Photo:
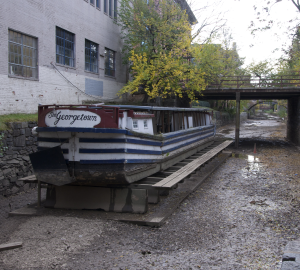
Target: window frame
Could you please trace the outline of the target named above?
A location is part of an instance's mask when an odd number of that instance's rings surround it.
[[[112,19],[113,15],[113,10],[112,1],[114,0],[108,0],[108,13],[109,17],[111,17]]]
[[[8,76],[13,78],[17,78],[29,80],[35,80],[35,81],[39,80],[39,74],[38,55],[38,38],[32,35],[10,28],[8,28]],[[35,67],[29,66],[24,65],[24,42],[23,43],[24,36],[26,36],[35,39],[35,43],[36,47],[31,47],[27,45],[25,45],[25,47],[29,48],[34,49],[34,53],[35,55],[31,58],[36,60],[35,61]],[[27,77],[23,75],[17,75],[13,74],[10,73],[10,65],[15,65],[23,67],[22,68],[22,70],[25,67],[30,68],[34,68],[36,71],[36,76],[34,77]],[[10,62],[10,53],[17,54],[15,53],[10,51],[10,43],[13,44],[18,45],[22,45],[21,48],[21,58],[22,64],[18,64]],[[10,40],[10,31],[21,34],[22,39],[22,43],[18,43]],[[22,71],[23,74],[24,74],[23,70]]]
[[[112,78],[116,78],[116,52],[113,50],[109,49],[106,47],[105,46],[104,55],[104,72],[105,76],[112,77]],[[109,59],[111,59],[108,54],[108,59],[107,58],[107,51],[108,53],[112,52],[113,54],[113,68],[112,70],[109,66]],[[107,74],[107,69],[108,71],[109,74]],[[113,75],[110,74],[113,73]],[[106,61],[108,60],[108,62]]]
[[[99,44],[96,43],[91,41],[92,40],[85,39],[85,68],[84,66],[85,72],[90,72],[95,74],[99,74]],[[91,59],[90,60],[89,62],[86,61],[86,55],[87,57],[86,51],[87,49],[91,51],[90,52],[89,57],[91,58],[91,54],[92,52],[91,47],[87,48],[86,46],[86,42],[89,42],[91,46],[92,45],[95,45],[96,49],[96,70],[98,71],[94,72],[95,71],[91,70],[91,66],[93,65],[91,61]],[[88,62],[89,66],[89,70],[86,69],[86,65]]]
[[[117,16],[118,4],[118,0],[112,0],[114,3],[113,16],[114,20],[117,20]]]
[[[148,129],[148,120],[144,120],[143,119],[144,129]]]
[[[61,65],[70,68],[76,68],[75,62],[76,58],[75,51],[75,34],[58,26],[56,26],[55,31],[55,45],[56,45],[55,49],[55,53],[56,63],[57,65]],[[67,41],[72,43],[73,47],[72,46],[73,54],[73,58],[67,57],[66,58],[65,52],[66,47],[65,45],[66,41],[65,36],[66,33],[68,33],[72,35],[73,37],[73,41],[71,41],[67,40]],[[57,44],[57,40],[58,38],[63,40],[64,47],[64,55],[58,54],[57,46],[60,46]],[[69,65],[67,65],[65,59],[67,58],[72,59],[73,59],[73,66]],[[57,35],[57,30],[60,29],[64,32],[64,38],[61,37]],[[63,62],[65,63],[61,63],[57,61],[57,56],[62,56],[63,58]]]
[[[134,120],[133,119],[132,124],[133,129],[139,129],[138,124],[138,120]]]
[[[101,10],[101,0],[96,0],[96,5],[95,5],[97,9]],[[98,4],[97,5],[97,3],[98,3]]]
[[[107,1],[109,0],[103,0],[104,4],[104,12],[107,16],[108,14],[108,6]]]

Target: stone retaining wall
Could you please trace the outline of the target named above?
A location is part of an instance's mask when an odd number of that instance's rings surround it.
[[[37,186],[34,184],[25,184],[20,181],[16,181],[20,178],[33,174],[33,169],[28,155],[33,152],[37,151],[37,138],[31,135],[31,131],[32,127],[37,126],[37,122],[21,122],[17,123],[8,123],[8,130],[1,132],[4,134],[4,138],[2,140],[3,146],[5,149],[0,152],[0,195],[7,196],[23,191],[27,191],[28,189]]]

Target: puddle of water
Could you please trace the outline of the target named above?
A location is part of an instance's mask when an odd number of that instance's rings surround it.
[[[242,170],[242,175],[244,178],[248,178],[252,175],[256,175],[261,172],[262,167],[263,167],[261,163],[259,158],[255,157],[254,155],[240,154],[234,154],[233,152],[232,157],[238,158],[245,159],[248,161],[248,165],[243,169]]]
[[[260,162],[259,158],[255,157],[254,155],[240,154],[232,153],[232,157],[244,159],[247,159],[248,162],[258,163]]]

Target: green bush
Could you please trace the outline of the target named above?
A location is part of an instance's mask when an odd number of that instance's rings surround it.
[[[278,111],[277,112],[278,116],[282,118],[286,118],[287,114],[286,110],[282,109]]]

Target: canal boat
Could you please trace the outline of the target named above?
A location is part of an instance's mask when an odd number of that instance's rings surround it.
[[[166,169],[197,152],[200,147],[214,139],[216,128],[212,121],[212,112],[202,108],[185,108],[123,105],[109,106],[100,104],[92,105],[39,105],[38,110],[38,126],[32,130],[37,136],[39,151],[30,156],[36,176],[42,182],[58,186],[69,185],[108,187],[120,187],[129,185],[155,173]]]

